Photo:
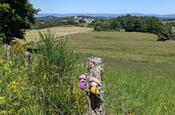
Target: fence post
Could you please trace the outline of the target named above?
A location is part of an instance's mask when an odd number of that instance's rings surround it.
[[[29,65],[31,63],[32,53],[28,52],[30,51],[25,51],[25,65]]]
[[[93,58],[89,58],[87,64],[87,72],[86,76],[87,90],[88,98],[87,96],[88,102],[88,107],[87,114],[90,115],[105,115],[104,100],[104,96],[103,98],[104,93],[104,89],[103,76],[103,69],[102,60],[101,58],[93,57],[95,58],[91,57]]]
[[[12,50],[11,45],[5,44],[6,52],[6,59],[9,60],[11,59],[12,55]]]

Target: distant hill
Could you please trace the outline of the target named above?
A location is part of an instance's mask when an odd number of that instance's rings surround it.
[[[37,17],[38,20],[53,21],[58,20],[67,20],[71,17],[65,17],[51,16],[52,15],[48,16],[47,15],[45,16]]]
[[[97,17],[112,18],[120,16],[128,15],[126,14],[95,14],[87,13],[83,13],[73,14],[75,13],[71,14],[59,14],[55,13],[51,14],[47,13],[40,13],[36,16],[39,17],[53,16],[56,17],[63,17],[78,16],[84,16]],[[163,15],[155,14],[149,14],[135,13],[131,13],[132,16],[154,16],[159,18],[168,19],[175,19],[175,14],[167,14]]]

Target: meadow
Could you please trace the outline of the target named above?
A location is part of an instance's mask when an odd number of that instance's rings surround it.
[[[79,67],[76,71],[68,73],[73,77],[67,79],[74,81],[64,82],[60,89],[58,89],[59,85],[56,82],[48,88],[46,87],[51,83],[49,79],[53,80],[52,75],[45,77],[49,72],[53,70],[53,75],[55,75],[54,72],[60,68],[55,68],[54,62],[59,64],[66,60],[68,55],[66,49],[64,57],[56,54],[57,58],[52,57],[52,55],[43,52],[47,52],[47,47],[45,48],[46,50],[42,52],[50,61],[47,67],[44,64],[44,60],[42,66],[36,60],[33,68],[32,73],[28,73],[34,80],[37,85],[39,79],[44,86],[41,87],[46,88],[48,96],[54,99],[62,99],[61,105],[64,105],[63,108],[59,108],[64,112],[76,110],[76,112],[71,114],[78,114],[87,112],[83,104],[87,104],[83,99],[87,98],[84,92],[79,90],[76,84],[78,78],[78,74],[86,72],[85,65],[88,57],[97,56],[102,57],[104,65],[104,71],[105,93],[105,107],[107,115],[121,115],[125,114],[130,115],[174,115],[175,111],[175,70],[174,72],[175,64],[175,51],[174,53],[175,45],[175,41],[158,42],[156,35],[147,33],[127,32],[92,32],[91,28],[70,27],[65,27],[61,29],[64,33],[68,33],[63,35],[70,35],[62,38],[67,39],[67,46],[75,51],[80,53],[80,64],[75,64],[75,65]],[[38,37],[37,30],[31,30],[27,35],[26,39],[29,39],[26,43],[30,43],[32,41],[36,42]],[[47,100],[43,105],[52,109],[50,110],[53,111],[53,105]],[[62,34],[59,26],[58,29],[56,27],[54,30],[58,35]],[[35,91],[36,87],[35,84],[29,82],[26,87],[27,88],[31,85]],[[37,105],[30,108],[35,110],[35,112],[39,110],[40,106],[36,104]],[[26,73],[19,72],[19,75],[27,76]],[[67,92],[71,91],[72,97],[70,97],[69,93],[65,95],[65,91]],[[7,75],[10,70],[4,66]],[[73,99],[75,106],[69,106]],[[42,97],[42,93],[36,94]],[[61,46],[58,51],[62,52]],[[77,32],[69,33],[72,30]],[[14,75],[13,70],[10,75]],[[26,95],[30,98],[30,93]],[[58,80],[59,84],[63,82]],[[36,100],[33,96],[32,100]],[[69,64],[65,67],[70,67]],[[41,78],[36,76],[41,75]],[[3,102],[0,99],[0,104]],[[56,48],[53,50],[57,52]],[[25,102],[28,100],[21,100]],[[39,96],[37,99],[40,100]],[[42,45],[43,49],[45,47]],[[69,86],[64,86],[66,84]],[[18,94],[21,95],[21,92]],[[70,64],[74,65],[74,63]],[[43,101],[41,98],[41,102]],[[37,75],[34,74],[38,73]],[[17,80],[20,81],[21,79]],[[12,84],[13,87],[13,81]]]
[[[112,114],[121,114],[125,113],[140,114],[173,114],[175,111],[175,92],[174,94],[175,86],[175,70],[174,72],[175,64],[175,54],[174,50],[175,46],[175,41],[157,42],[157,35],[147,33],[127,32],[87,32],[85,33],[80,33],[72,35],[69,38],[65,37],[65,39],[68,39],[68,44],[69,46],[82,54],[81,59],[83,64],[85,64],[88,57],[95,56],[102,57],[105,65],[105,77],[104,75],[106,86],[106,105],[107,113]]]
[[[174,76],[175,74],[174,69],[173,69],[175,65],[174,63],[175,59],[174,45],[175,41],[159,42],[155,41],[157,40],[157,36],[153,34],[144,33],[126,32],[89,32],[91,33],[86,33],[74,35],[70,38],[68,40],[70,44],[70,46],[75,48],[80,51],[83,55],[96,56],[104,57],[103,58],[107,66],[112,68],[116,70],[121,70],[125,69],[125,71],[135,71],[148,74],[151,74],[163,76]]]
[[[105,71],[106,95],[106,108],[109,114],[121,114],[125,113],[132,114],[143,114],[150,115],[154,114],[159,115],[173,115],[175,111],[175,92],[174,94],[175,86],[175,70],[174,72],[175,64],[175,54],[174,50],[175,46],[175,41],[157,42],[157,36],[153,34],[144,33],[126,32],[92,32],[88,33],[84,33],[75,35],[68,39],[70,46],[75,48],[82,53],[84,62],[88,56],[98,56],[103,58],[105,66]]]

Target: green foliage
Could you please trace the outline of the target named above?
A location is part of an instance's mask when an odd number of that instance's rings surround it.
[[[94,30],[99,31],[105,31],[109,30],[110,24],[107,22],[99,21],[95,24],[94,29]]]
[[[79,23],[86,23],[86,21],[82,19],[81,20],[80,18]]]
[[[119,30],[121,26],[120,27],[120,23],[116,20],[107,20],[109,21],[103,20],[97,20],[97,21],[92,23],[91,25],[94,25],[94,30],[99,31],[104,31],[115,30]]]
[[[62,39],[58,40],[60,39],[57,40],[55,34],[49,30],[48,29],[47,34],[44,34],[40,33],[41,39],[39,40],[43,42],[38,44],[39,52],[39,53],[43,55],[41,55],[42,62],[40,63],[43,63],[43,68],[44,66],[46,71],[46,68],[48,72],[49,72],[55,68],[61,75],[67,73],[67,71],[72,71],[74,69],[74,65],[76,65],[76,62],[79,57],[77,53],[76,53],[72,50],[69,49],[66,45],[66,41]],[[51,65],[55,65],[56,67],[52,68]],[[58,41],[57,45],[56,43],[55,45],[55,41]]]
[[[175,27],[175,20],[171,20],[173,21],[167,21],[166,23],[170,24],[171,26]]]
[[[17,44],[13,46],[15,59],[8,62],[4,61],[2,56],[0,59],[0,103],[0,114],[21,114],[25,115],[32,114],[45,114],[49,115],[58,114],[83,114],[85,111],[85,103],[86,99],[82,91],[80,91],[77,85],[78,80],[77,77],[82,67],[83,67],[78,60],[79,60],[79,54],[75,52],[66,46],[66,42],[62,40],[57,39],[53,32],[48,31],[48,33],[44,34],[40,34],[42,40],[37,46],[39,50],[37,54],[33,54],[32,58],[32,62],[29,66],[25,66],[21,53],[24,53],[23,45]]]
[[[119,30],[121,27],[120,21],[119,23],[117,20],[112,20],[110,24],[110,29],[113,30]]]
[[[39,11],[35,9],[34,9],[32,5],[32,4],[29,3],[28,0],[23,1],[9,0],[1,0],[0,3],[0,32],[1,32],[5,34],[5,37],[4,42],[9,44],[14,38],[15,37],[22,39],[24,38],[24,34],[26,29],[29,29],[34,22],[35,22],[35,18],[34,15]]]
[[[146,17],[148,16],[143,17],[133,16],[128,15],[126,16],[118,17],[117,19],[121,24],[123,29],[124,29],[129,32],[135,31],[136,32],[144,32],[155,33],[155,34],[159,33],[162,25],[162,22],[158,19],[154,17]]]
[[[126,16],[122,16],[115,19],[99,20],[96,21],[92,23],[94,26],[94,30],[98,31],[102,31],[117,30],[123,29],[128,32],[145,32],[157,34],[159,38],[158,40],[165,40],[174,39],[173,36],[174,36],[173,34],[172,25],[170,24],[163,23],[162,21],[155,17],[151,17],[147,16],[141,17],[128,15]]]
[[[175,32],[173,32],[172,27],[170,24],[163,24],[166,26],[163,26],[161,31],[158,35],[159,38],[158,41],[163,41],[171,39],[171,40],[175,40]]]
[[[53,17],[51,19],[48,17],[44,17],[42,18],[38,18],[35,24],[33,25],[32,26],[33,29],[40,29],[52,27],[61,26],[72,25],[76,25],[77,27],[78,23],[74,22],[74,21],[73,17],[67,17],[63,18]]]

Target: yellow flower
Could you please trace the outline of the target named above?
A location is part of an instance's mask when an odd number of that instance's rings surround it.
[[[98,87],[96,86],[92,86],[90,90],[92,92],[90,93],[96,94],[100,94],[100,91]]]
[[[47,75],[46,77],[46,73],[45,75],[44,73],[43,80],[48,80]]]
[[[12,82],[10,87],[11,87],[12,92],[16,92],[17,84],[17,83],[18,82],[14,81]]]
[[[12,84],[15,85],[18,83],[15,81],[13,81]]]

